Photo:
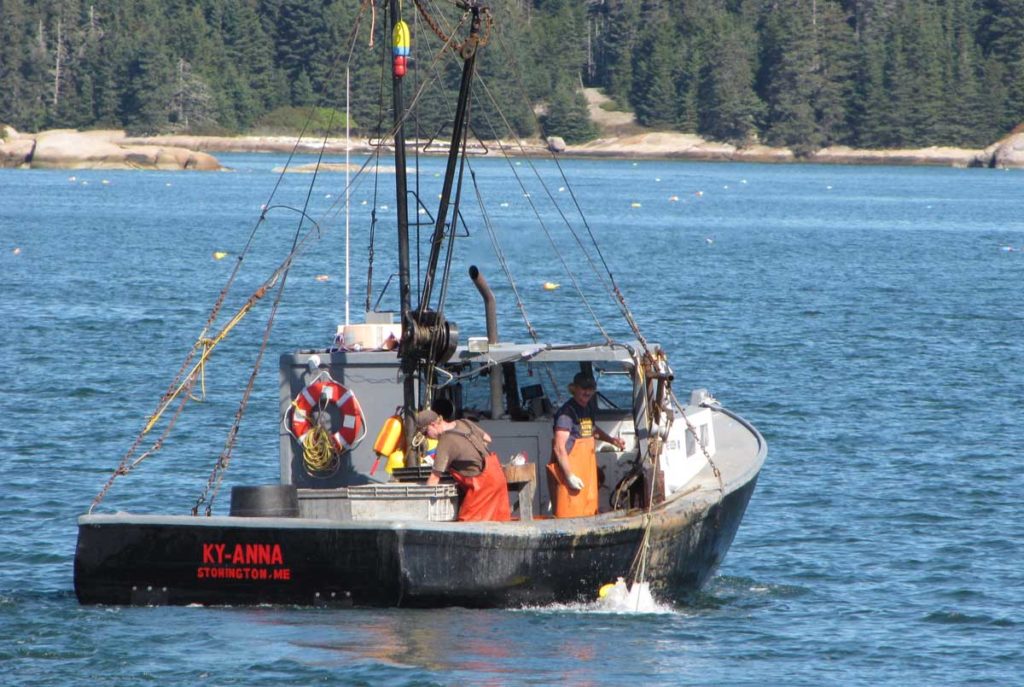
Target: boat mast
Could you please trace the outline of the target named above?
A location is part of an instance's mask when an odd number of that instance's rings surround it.
[[[455,175],[460,155],[460,147],[465,133],[472,81],[475,69],[475,65],[481,22],[480,7],[476,0],[471,0],[465,4],[465,9],[472,12],[472,18],[469,39],[460,47],[460,55],[464,60],[462,75],[441,197],[431,244],[431,250],[425,274],[419,310],[421,315],[429,306],[435,275],[442,245],[445,237],[447,217]],[[458,218],[453,218],[453,226]]]
[[[415,379],[419,370],[424,373],[424,382],[429,386],[432,366],[447,360],[453,355],[458,343],[458,329],[456,324],[445,319],[442,312],[430,310],[430,300],[441,250],[447,231],[447,218],[462,141],[466,131],[472,82],[484,8],[475,0],[455,3],[472,15],[470,33],[466,41],[457,48],[464,62],[459,94],[438,214],[431,242],[431,248],[418,307],[413,311],[410,301],[408,217],[407,213],[404,140],[402,122],[405,115],[401,97],[401,78],[405,72],[404,54],[408,54],[408,28],[399,16],[398,0],[390,0],[394,25],[393,33],[394,65],[393,74],[395,121],[395,139],[396,187],[399,222],[399,265],[402,296],[402,338],[399,350],[404,376],[404,404],[409,414],[416,409]]]
[[[351,138],[350,123],[351,119],[350,100],[350,68],[346,65],[345,79],[346,85],[346,141],[345,164],[345,326],[350,325],[350,299],[351,295],[350,282],[350,219],[351,187],[350,160]]]
[[[404,131],[405,110],[403,96],[402,80],[405,75],[410,47],[410,36],[408,28],[401,16],[400,0],[390,0],[390,12],[392,19],[392,40],[393,62],[392,83],[393,89],[394,155],[396,171],[396,201],[398,240],[398,259],[401,321],[402,325],[402,342],[408,341],[412,333],[408,332],[411,307],[410,264],[405,138]],[[404,374],[404,407],[411,410],[416,408],[415,377],[416,359],[402,354],[402,367]]]

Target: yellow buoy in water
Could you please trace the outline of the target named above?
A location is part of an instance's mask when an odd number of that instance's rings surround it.
[[[228,254],[227,252],[221,251],[216,251],[212,253],[214,260],[220,260],[227,256]]]
[[[598,597],[603,599],[616,587],[615,583],[608,583],[599,588]]]
[[[546,282],[542,285],[544,289],[550,291],[560,288],[560,284],[552,282]]]

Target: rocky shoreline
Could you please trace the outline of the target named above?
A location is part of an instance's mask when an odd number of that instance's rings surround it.
[[[29,134],[20,133],[9,127],[3,127],[0,142],[0,167],[43,169],[108,169],[217,170],[222,168],[216,157],[195,148],[155,144],[143,139],[131,139],[121,130],[82,131],[62,129]]]
[[[1015,134],[983,150],[948,147],[931,147],[919,149],[887,149],[883,150],[857,149],[844,146],[827,147],[803,157],[797,157],[789,148],[776,148],[760,145],[740,147],[725,143],[710,142],[694,135],[671,133],[641,133],[627,136],[596,140],[579,146],[565,146],[565,153],[570,155],[612,157],[775,163],[794,163],[902,165],[923,165],[965,167],[1024,167],[1024,134]]]
[[[476,152],[486,155],[500,155],[503,148],[507,154],[524,156],[545,155],[551,149],[568,156],[616,159],[656,159],[782,163],[799,162],[834,164],[921,165],[965,167],[1024,168],[1024,131],[1018,131],[983,150],[946,147],[892,150],[867,150],[836,146],[823,149],[799,159],[789,149],[764,146],[738,147],[730,144],[707,141],[695,135],[677,133],[622,131],[579,145],[566,145],[555,138],[545,141],[534,139],[523,143],[495,142]],[[295,138],[280,136],[211,137],[180,135],[130,137],[118,130],[90,131],[54,130],[33,134],[22,134],[6,127],[0,143],[0,167],[84,169],[146,169],[217,170],[223,168],[213,154],[239,152],[314,153],[324,146],[328,155],[344,155],[346,146],[345,138],[307,139],[297,142]],[[371,152],[372,148],[366,139],[353,139],[350,152],[357,155]],[[437,145],[422,152],[444,152]]]

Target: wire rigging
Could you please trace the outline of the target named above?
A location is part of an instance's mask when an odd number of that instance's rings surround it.
[[[267,214],[311,122],[315,108],[311,108],[303,126],[237,259],[233,269],[210,311],[206,323],[159,402],[107,481],[93,500],[89,510],[90,514],[102,502],[118,477],[129,474],[146,459],[159,451],[190,400],[196,399],[192,392],[198,380],[202,380],[205,388],[205,364],[217,346],[280,279],[279,288],[261,346],[232,427],[225,444],[225,451],[218,461],[207,487],[219,486],[222,475],[214,479],[221,467],[226,468],[244,411],[253,387],[282,295],[287,272],[295,258],[299,255],[313,234],[319,235],[319,224],[311,221],[311,228],[303,235],[302,230],[316,177],[316,172],[310,184],[305,206],[301,211],[292,250],[282,263],[263,284],[259,286],[225,326],[213,337],[207,335],[215,324],[245,260],[252,247],[259,228],[266,222]],[[160,435],[147,450],[140,452],[142,444],[177,398],[179,403]],[[372,0],[364,0],[352,29],[348,59],[352,58],[354,45],[363,13],[372,4]],[[326,145],[326,134],[316,166],[318,173]],[[340,55],[329,71],[329,78],[336,73],[340,62]],[[193,363],[198,353],[199,362]]]

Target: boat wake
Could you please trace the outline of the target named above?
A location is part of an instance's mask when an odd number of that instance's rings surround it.
[[[660,603],[652,597],[648,583],[635,583],[629,587],[620,577],[618,582],[602,587],[603,595],[593,602],[582,602],[526,607],[520,610],[547,612],[569,612],[596,614],[678,614],[679,610],[670,604]]]
[[[636,583],[628,586],[620,577],[616,583],[603,588],[604,594],[593,604],[594,610],[615,613],[675,613],[674,609],[670,606],[659,604],[652,596],[648,582]]]

